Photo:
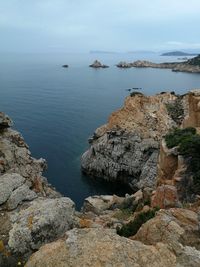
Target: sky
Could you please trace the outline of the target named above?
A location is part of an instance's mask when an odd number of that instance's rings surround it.
[[[87,52],[91,50],[97,50],[121,52],[125,52],[139,50],[149,50],[158,51],[167,50],[200,49],[200,0],[110,0],[0,0],[0,52],[68,52],[77,53]]]

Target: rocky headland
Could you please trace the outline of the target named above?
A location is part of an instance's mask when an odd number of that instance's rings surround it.
[[[91,196],[85,199],[81,211],[75,211],[75,205],[71,199],[60,195],[41,174],[46,167],[46,160],[33,158],[22,136],[16,131],[11,128],[13,122],[4,113],[0,113],[0,266],[53,267],[67,266],[75,267],[79,266],[90,267],[124,266],[131,267],[200,267],[200,207],[198,183],[198,176],[190,153],[194,153],[195,163],[200,155],[195,149],[199,143],[200,92],[196,89],[183,96],[178,96],[173,93],[163,93],[149,97],[136,92],[126,99],[124,107],[118,111],[112,114],[107,124],[97,129],[91,140],[91,147],[83,156],[82,162],[83,170],[88,173],[105,179],[122,180],[138,191],[125,197],[111,196]],[[188,147],[193,148],[188,156]]]
[[[149,61],[143,60],[138,60],[134,62],[126,63],[128,62],[119,62],[116,66],[120,68],[129,68],[133,67],[140,68],[153,68],[170,69],[175,72],[183,72],[196,73],[200,73],[200,55],[198,55],[198,56],[183,62],[174,62],[158,63],[154,63]]]

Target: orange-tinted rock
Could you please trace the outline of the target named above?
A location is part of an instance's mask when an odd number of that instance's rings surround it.
[[[177,190],[175,186],[167,185],[162,185],[157,188],[155,194],[153,195],[151,203],[152,207],[168,208],[173,207],[177,207],[179,203],[178,200],[178,195]]]

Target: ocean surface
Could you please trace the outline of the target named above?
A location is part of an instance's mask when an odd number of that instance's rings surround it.
[[[88,147],[87,139],[91,136],[95,129],[106,122],[109,114],[123,105],[125,97],[129,94],[126,89],[134,87],[141,87],[144,94],[151,95],[163,91],[174,91],[182,94],[193,88],[200,88],[200,74],[177,73],[170,70],[154,69],[119,69],[115,66],[120,60],[133,61],[139,59],[151,60],[155,62],[174,61],[177,57],[161,57],[156,54],[1,54],[0,59],[0,110],[6,113],[13,119],[15,128],[20,131],[28,144],[33,156],[37,158],[46,158],[48,165],[48,169],[44,174],[52,185],[63,194],[73,199],[79,209],[85,198],[90,195],[99,194],[117,194],[122,195],[127,192],[127,188],[104,182],[82,175],[80,169],[80,156]],[[88,67],[95,59],[99,59],[102,63],[110,65],[109,69],[93,69]],[[62,68],[62,64],[70,64],[68,69]]]

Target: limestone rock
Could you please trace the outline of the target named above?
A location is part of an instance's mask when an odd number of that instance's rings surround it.
[[[153,96],[147,97],[143,95],[136,95],[133,97],[127,97],[123,108],[111,114],[107,124],[97,129],[93,137],[90,141],[91,146],[83,155],[81,161],[82,171],[90,175],[113,181],[120,181],[127,184],[134,189],[137,189],[147,187],[155,188],[156,183],[159,142],[164,134],[172,127],[177,125],[168,114],[166,103],[177,98],[175,95],[168,93]]]
[[[14,209],[20,204],[24,201],[30,201],[38,197],[37,196],[37,195],[34,191],[30,190],[28,186],[24,184],[23,185],[19,187],[15,190],[12,193],[9,198],[7,202],[7,209],[10,210]]]
[[[134,241],[118,236],[114,231],[107,229],[94,229],[74,229],[66,233],[66,240],[60,240],[44,246],[29,259],[25,266],[28,267],[41,267],[45,266],[52,267],[63,267],[68,266],[75,267],[79,266],[90,267],[105,267],[112,266],[121,267],[125,266],[130,267],[169,267],[167,266],[176,267],[176,258],[174,254],[168,250],[166,245],[162,244],[158,244],[155,246],[147,246],[138,241]]]
[[[61,237],[64,233],[64,232],[72,227],[74,220],[73,216],[74,214],[74,204],[71,199],[67,198],[47,199],[40,198],[32,201],[30,207],[21,211],[13,216],[12,219],[13,226],[9,234],[9,240],[8,244],[12,251],[16,253],[21,253],[25,254],[37,249],[43,244],[50,242],[56,238]]]
[[[99,214],[103,211],[110,209],[113,205],[118,203],[118,204],[123,202],[124,198],[116,197],[118,196],[106,195],[103,195],[99,196],[93,196],[89,197],[84,200],[83,209],[82,207],[83,212],[87,212],[89,211],[93,212],[97,214]]]
[[[192,211],[185,209],[177,208],[173,208],[168,210],[160,210],[155,217],[144,224],[142,226],[137,233],[133,238],[134,240],[138,240],[146,244],[150,245],[154,245],[159,242],[168,244],[171,249],[175,251],[177,255],[183,253],[183,246],[189,246],[197,248],[195,249],[200,249],[199,223],[199,219],[198,214]]]
[[[17,188],[23,184],[25,180],[22,176],[16,173],[11,173],[13,174],[5,174],[1,176],[0,177],[0,205],[4,203],[8,200],[11,195],[13,190]]]
[[[180,206],[178,196],[177,190],[175,186],[169,185],[164,185],[157,187],[157,188],[154,195],[153,195],[151,204],[153,208],[154,207],[159,207],[163,209],[164,208],[176,207]]]
[[[8,128],[12,126],[12,121],[5,113],[1,112],[0,113],[0,130],[3,129],[4,129]]]

